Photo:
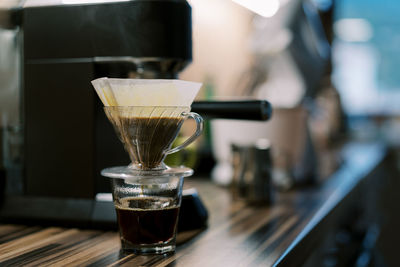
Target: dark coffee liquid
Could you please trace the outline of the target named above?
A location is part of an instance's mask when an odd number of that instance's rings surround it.
[[[151,117],[147,118],[137,117],[123,117],[118,115],[117,110],[109,109],[106,113],[110,121],[113,123],[114,127],[130,156],[132,163],[136,164],[141,169],[151,169],[157,167],[163,160],[165,156],[165,150],[169,149],[172,143],[176,137],[184,120],[183,116],[169,117]]]
[[[133,246],[137,245],[163,243],[170,241],[174,237],[178,219],[179,207],[176,206],[164,208],[166,209],[158,208],[152,209],[153,206],[162,207],[168,205],[175,200],[171,198],[125,198],[119,201],[123,204],[116,205],[116,210],[120,233],[122,240]]]

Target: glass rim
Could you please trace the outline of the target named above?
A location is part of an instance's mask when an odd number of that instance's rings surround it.
[[[181,177],[185,177],[193,175],[193,169],[185,167],[174,167],[176,168],[167,167],[166,169],[156,170],[139,170],[130,168],[127,166],[119,166],[115,167],[112,167],[101,170],[101,175],[108,178],[115,179],[130,179],[128,180],[137,179],[141,179],[162,178]]]

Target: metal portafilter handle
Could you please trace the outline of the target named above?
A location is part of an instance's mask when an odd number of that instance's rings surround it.
[[[191,110],[199,114],[206,119],[227,119],[248,120],[265,121],[271,118],[272,112],[272,106],[268,101],[264,100],[239,100],[235,101],[196,101],[192,103]]]

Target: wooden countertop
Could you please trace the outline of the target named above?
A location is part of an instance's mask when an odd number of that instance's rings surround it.
[[[195,266],[297,266],[292,264],[304,261],[330,222],[334,220],[340,206],[348,200],[352,193],[383,159],[385,155],[385,148],[376,144],[354,144],[346,147],[343,152],[344,165],[328,179],[315,186],[293,190],[289,192],[277,194],[275,204],[269,207],[251,207],[240,201],[233,201],[228,189],[216,186],[207,180],[195,179],[187,179],[186,184],[196,187],[209,212],[209,227],[190,240],[178,246],[175,254],[167,256],[141,256],[121,254],[118,233],[70,228],[11,225],[0,225],[0,266],[60,266],[64,265],[121,266]]]

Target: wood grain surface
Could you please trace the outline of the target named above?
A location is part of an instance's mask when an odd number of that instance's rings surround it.
[[[272,206],[253,207],[242,201],[233,201],[229,190],[215,185],[205,179],[187,179],[186,185],[197,189],[201,198],[208,209],[210,215],[207,228],[188,241],[178,245],[175,254],[163,256],[152,256],[124,255],[120,250],[119,236],[117,232],[107,232],[95,230],[19,225],[0,225],[0,266],[267,266],[278,265],[286,261],[290,262],[303,261],[310,251],[307,242],[315,241],[318,237],[318,229],[323,229],[327,223],[327,218],[334,219],[337,207],[344,202],[353,191],[383,158],[384,152],[380,146],[358,146],[349,150],[347,164],[330,178],[315,186],[293,190],[289,192],[277,194],[275,202]]]

